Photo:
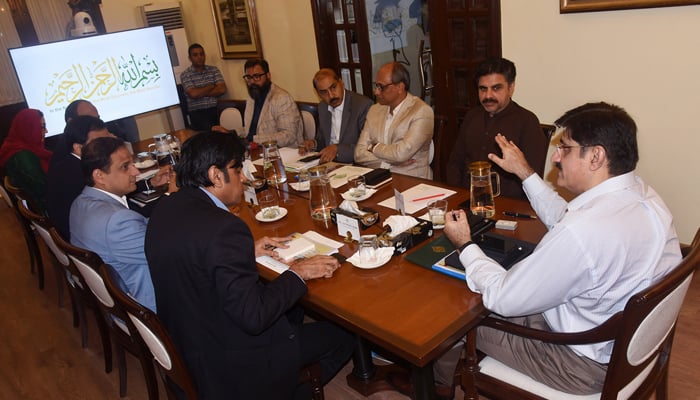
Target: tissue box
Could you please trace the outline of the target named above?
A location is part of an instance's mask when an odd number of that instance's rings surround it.
[[[394,255],[399,255],[406,252],[409,249],[432,237],[433,235],[433,225],[431,221],[419,219],[418,218],[419,224],[391,238],[389,236],[388,232],[381,234],[378,239],[382,247],[394,247]]]
[[[360,210],[366,213],[363,217],[360,216],[342,209],[338,208],[331,209],[331,219],[333,223],[337,225],[337,213],[357,220],[360,228],[365,229],[375,224],[380,220],[380,216],[378,212],[372,209],[368,208],[360,208]]]

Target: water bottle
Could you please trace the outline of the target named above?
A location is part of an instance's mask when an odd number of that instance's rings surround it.
[[[273,140],[263,143],[263,174],[268,183],[274,185],[286,182],[287,178],[284,165],[276,141]]]

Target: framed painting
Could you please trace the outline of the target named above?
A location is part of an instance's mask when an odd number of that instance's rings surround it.
[[[593,11],[603,11],[627,9],[644,8],[689,5],[700,4],[700,0],[560,0],[560,13],[588,12]]]
[[[227,59],[237,59],[262,58],[262,50],[260,44],[254,0],[211,0],[212,4],[213,14],[217,29],[221,54],[222,58]]]

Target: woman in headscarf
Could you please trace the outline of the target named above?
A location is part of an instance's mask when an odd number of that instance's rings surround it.
[[[47,131],[42,111],[34,109],[24,109],[17,114],[13,120],[7,137],[0,148],[0,168],[4,169],[12,184],[18,187],[28,195],[40,212],[45,213],[46,207],[46,185],[48,168],[52,153],[44,147],[44,138]]]

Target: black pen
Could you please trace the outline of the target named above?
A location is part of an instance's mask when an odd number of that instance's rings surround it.
[[[537,219],[537,217],[533,215],[515,212],[509,211],[504,211],[503,214],[507,216],[518,218],[533,219]]]

